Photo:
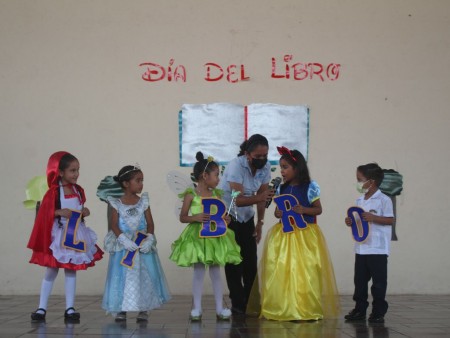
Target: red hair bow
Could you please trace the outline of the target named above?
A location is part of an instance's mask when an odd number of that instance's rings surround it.
[[[287,155],[295,162],[297,162],[297,160],[289,149],[283,146],[279,147],[277,147],[277,149],[280,155]]]

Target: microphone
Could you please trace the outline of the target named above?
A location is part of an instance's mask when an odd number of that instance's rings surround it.
[[[273,179],[272,179],[269,185],[269,189],[271,190],[275,190],[276,191],[280,185],[282,181],[282,179],[281,177],[277,177]],[[271,198],[268,202],[267,200],[265,207],[268,208],[270,205],[272,201],[272,199]]]

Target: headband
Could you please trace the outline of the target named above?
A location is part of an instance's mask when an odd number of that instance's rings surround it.
[[[206,172],[206,170],[209,164],[214,161],[214,157],[210,156],[208,156],[207,161],[207,163],[205,167],[203,172]]]
[[[118,176],[119,179],[126,175],[127,174],[134,171],[141,171],[141,169],[139,165],[139,164],[136,163],[133,167],[132,169],[126,171]]]
[[[292,151],[287,148],[283,146],[281,147],[277,147],[277,149],[280,155],[286,155],[290,157],[294,162],[297,162],[297,160],[294,156],[292,152]]]

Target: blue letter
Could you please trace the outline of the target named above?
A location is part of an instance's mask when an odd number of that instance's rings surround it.
[[[351,227],[352,229],[352,234],[356,242],[364,242],[367,238],[369,234],[370,230],[369,223],[362,218],[362,214],[365,210],[359,207],[355,206],[349,208],[347,212],[348,217],[351,219],[352,223]]]
[[[203,212],[210,215],[210,220],[203,223],[203,227],[200,231],[200,237],[219,237],[225,235],[227,227],[224,217],[226,210],[225,204],[220,200],[216,198],[203,198],[202,201],[203,208]]]
[[[71,210],[71,215],[66,224],[64,236],[63,245],[65,248],[70,249],[81,252],[85,252],[86,250],[84,241],[79,241],[77,242],[76,238],[76,234],[79,223],[81,219],[81,212],[75,210]]]
[[[281,222],[283,226],[283,232],[288,233],[295,231],[293,225],[300,229],[305,229],[307,226],[307,224],[303,218],[303,216],[293,211],[293,207],[299,204],[298,200],[292,195],[288,194],[284,194],[278,196],[273,199],[276,204],[278,209],[282,211],[282,217]]]
[[[127,251],[127,253],[124,257],[121,262],[121,264],[129,268],[132,268],[134,263],[134,258],[136,254],[136,252],[140,250],[138,248],[136,251],[130,252],[132,251]],[[147,237],[146,234],[142,233],[143,232],[137,232],[136,235],[135,243],[139,246],[146,237]]]

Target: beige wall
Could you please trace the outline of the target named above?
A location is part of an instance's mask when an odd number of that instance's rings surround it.
[[[450,76],[448,64],[450,57],[450,2],[410,0],[274,1],[172,1],[70,1],[50,0],[44,1],[0,0],[0,137],[2,192],[0,199],[2,220],[0,224],[0,294],[38,294],[44,268],[28,264],[30,253],[26,246],[35,215],[22,207],[26,182],[33,176],[44,174],[47,158],[53,151],[66,150],[75,154],[81,162],[80,184],[85,188],[91,213],[88,222],[102,240],[106,232],[106,207],[95,196],[97,184],[106,175],[114,174],[125,164],[139,162],[145,173],[145,190],[149,191],[159,245],[159,253],[173,293],[190,293],[191,271],[177,267],[168,260],[170,245],[182,228],[173,213],[175,197],[165,185],[167,171],[177,169],[189,174],[189,168],[178,168],[178,111],[183,103],[229,102],[243,104],[256,103],[307,104],[311,107],[309,164],[312,175],[321,185],[324,213],[319,219],[332,255],[340,293],[351,293],[353,288],[353,242],[343,220],[347,207],[353,204],[357,194],[354,187],[356,165],[376,161],[383,167],[397,169],[404,175],[405,187],[398,201],[398,242],[393,243],[389,266],[389,293],[450,293],[449,232],[449,130]],[[295,62],[339,63],[343,66],[337,81],[271,79],[271,57],[281,60],[285,54],[293,54]],[[167,66],[171,57],[188,70],[186,83],[162,81],[153,83],[142,81],[140,62],[154,62]],[[234,83],[204,81],[205,62],[245,65],[250,81]],[[107,265],[108,256],[93,269],[79,273],[78,294],[98,294],[102,292]],[[63,294],[63,279],[60,275],[55,292]],[[267,227],[274,221],[271,216],[266,218]]]

